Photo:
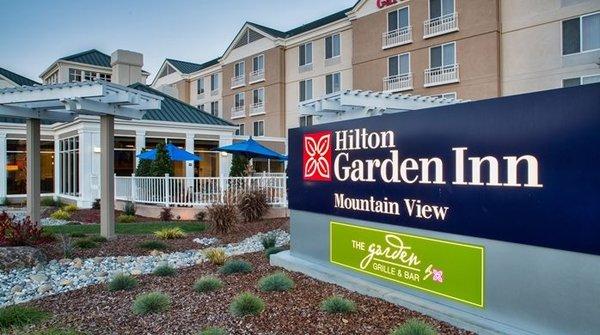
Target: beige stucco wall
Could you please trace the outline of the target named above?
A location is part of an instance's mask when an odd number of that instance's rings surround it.
[[[0,78],[0,89],[3,88],[5,88],[14,87],[13,83],[8,81],[1,77]]]
[[[600,67],[596,64],[600,58],[600,50],[563,56],[562,51],[562,20],[594,12],[600,11],[600,1],[594,0],[553,0],[537,1],[503,0],[502,5],[502,77],[503,95],[508,95],[562,87],[562,79],[600,74]]]
[[[353,46],[352,31],[350,25],[346,25],[338,30],[328,31],[325,33],[309,36],[301,40],[301,43],[296,43],[287,48],[285,52],[286,61],[285,64],[285,90],[286,104],[285,108],[286,118],[286,129],[298,127],[299,123],[298,107],[299,99],[299,82],[308,79],[313,79],[313,98],[317,98],[325,95],[325,79],[326,75],[331,73],[340,72],[341,80],[341,89],[353,89],[353,83],[352,58]],[[335,33],[340,33],[340,58],[338,62],[330,65],[326,65],[325,54],[325,38]],[[300,73],[298,64],[299,54],[299,45],[306,43],[312,41],[312,50],[313,70]]]
[[[205,111],[210,112],[210,106],[212,101],[218,101],[219,107],[219,116],[223,117],[223,105],[222,96],[223,78],[219,65],[214,66],[216,67],[207,69],[196,75],[193,75],[190,79],[190,104],[197,106],[203,106]],[[217,93],[214,95],[211,94],[211,75],[215,73],[218,75],[218,80]],[[198,95],[197,91],[198,81],[199,78],[204,78],[204,87],[205,91],[203,95]]]

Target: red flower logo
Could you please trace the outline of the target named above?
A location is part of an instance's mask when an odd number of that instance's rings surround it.
[[[303,176],[304,180],[315,181],[331,181],[331,143],[332,131],[322,131],[324,132],[306,134],[304,135],[303,166],[304,167]]]

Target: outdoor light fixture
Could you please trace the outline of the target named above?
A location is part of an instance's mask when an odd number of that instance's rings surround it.
[[[220,152],[221,156],[225,157],[229,154],[226,152],[221,152],[221,154]]]

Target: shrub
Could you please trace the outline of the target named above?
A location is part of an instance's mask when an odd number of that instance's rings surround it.
[[[149,292],[151,293],[142,294],[138,295],[134,301],[132,307],[134,314],[142,315],[146,314],[163,312],[170,308],[171,300],[169,296],[163,293],[159,292]]]
[[[218,233],[226,233],[230,231],[238,225],[240,221],[239,213],[237,209],[234,205],[226,203],[222,204],[216,203],[207,208],[208,222],[210,228],[214,231]]]
[[[13,327],[21,327],[29,324],[36,323],[48,317],[49,317],[49,313],[34,308],[19,306],[9,306],[11,307],[0,308],[0,329],[7,329]]]
[[[266,292],[277,291],[286,291],[291,289],[294,287],[294,283],[292,279],[288,277],[284,272],[278,272],[271,275],[261,278],[258,283],[259,290]]]
[[[219,269],[219,273],[227,275],[237,273],[250,273],[253,269],[252,265],[246,261],[233,259],[233,260],[226,261],[223,266]]]
[[[75,246],[81,249],[88,249],[95,248],[99,245],[97,243],[89,239],[80,239],[75,242]]]
[[[186,237],[188,235],[179,227],[175,227],[173,228],[164,228],[158,231],[154,232],[154,234],[157,238],[162,239],[177,239]]]
[[[321,306],[322,310],[328,313],[350,313],[356,311],[356,304],[352,301],[339,296],[332,296],[322,301]]]
[[[77,238],[81,238],[86,237],[86,234],[79,232],[72,232],[74,233],[70,233],[70,237]]]
[[[265,190],[256,190],[243,193],[240,197],[238,201],[238,206],[242,216],[246,222],[252,222],[260,219],[268,212],[269,207]]]
[[[234,316],[239,317],[250,315],[257,315],[261,313],[264,309],[264,304],[263,300],[258,297],[253,295],[249,292],[245,292],[235,297],[229,308],[230,313]]]
[[[176,271],[173,267],[167,264],[164,264],[160,265],[154,269],[153,274],[157,276],[171,276],[175,275]]]
[[[61,246],[64,258],[72,258],[72,257],[74,253],[74,247],[72,241],[70,237],[64,234],[60,235],[61,242]]]
[[[101,201],[100,199],[96,199],[93,201],[92,208],[93,209],[99,210],[101,207]]]
[[[128,201],[127,201],[124,206],[124,211],[123,209],[124,214],[132,216],[135,216],[136,212],[135,206],[132,202]]]
[[[173,165],[170,157],[166,149],[166,145],[163,143],[158,143],[156,147],[156,156],[154,160],[151,160],[150,172],[152,176],[159,177],[163,177],[167,174],[173,176],[174,172],[173,171]]]
[[[205,221],[206,213],[207,212],[201,211],[200,211],[196,213],[195,218],[198,221],[203,222]]]
[[[204,276],[197,280],[194,284],[194,290],[199,293],[202,293],[214,291],[222,287],[223,285],[222,281],[219,279],[215,277],[211,276]]]
[[[219,265],[223,265],[227,259],[227,256],[224,250],[225,249],[217,248],[209,248],[204,251],[204,253],[206,257],[212,264]]]
[[[56,206],[56,203],[53,197],[45,197],[41,199],[41,205],[43,206],[52,207]]]
[[[150,160],[140,159],[136,168],[135,175],[139,177],[146,177],[151,176],[152,160]],[[142,153],[146,152],[146,148],[142,148],[141,153]]]
[[[267,235],[263,235],[260,240],[262,245],[265,250],[270,248],[275,247],[276,243],[276,235],[274,234],[265,234]]]
[[[120,273],[113,277],[108,284],[108,290],[113,291],[130,290],[137,286],[139,282],[135,278],[131,276],[126,274]]]
[[[410,319],[400,326],[396,328],[392,331],[391,335],[436,335],[437,333],[433,328],[424,322],[420,320],[416,319]]]
[[[210,328],[206,328],[197,335],[227,335],[227,331],[222,328],[214,327],[208,327]]]
[[[105,236],[95,235],[96,236],[92,236],[88,239],[94,242],[101,243],[103,243],[107,241],[107,238],[103,237]]]
[[[168,245],[160,241],[149,240],[149,241],[142,242],[137,245],[140,248],[148,250],[162,250],[167,249]]]
[[[170,207],[164,207],[160,214],[160,220],[163,221],[172,221],[173,219],[173,215]]]
[[[50,241],[51,237],[44,234],[43,227],[33,222],[27,217],[21,220],[17,219],[3,211],[0,215],[0,246],[21,246],[34,245]]]
[[[73,204],[70,204],[63,207],[62,210],[68,212],[68,213],[72,213],[78,210],[77,206]]]
[[[232,160],[232,164],[230,168],[230,172],[229,176],[232,177],[242,177],[247,175],[247,167],[249,163],[249,159],[246,156],[238,154],[234,154]]]
[[[71,217],[70,213],[62,209],[60,209],[50,214],[51,218],[58,220],[69,220]]]
[[[285,248],[281,247],[272,247],[265,250],[264,253],[267,259],[270,259],[271,254],[272,255],[280,252],[286,250]]]
[[[119,223],[132,223],[136,221],[136,217],[133,215],[122,214],[118,216],[117,221]]]

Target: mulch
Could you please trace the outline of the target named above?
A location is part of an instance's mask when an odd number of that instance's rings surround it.
[[[237,229],[226,234],[220,234],[207,230],[201,233],[190,233],[187,237],[180,239],[164,240],[160,240],[168,245],[168,249],[162,251],[169,252],[183,251],[193,249],[201,249],[206,247],[192,241],[196,238],[209,237],[215,237],[219,239],[221,244],[240,242],[244,239],[260,232],[266,232],[277,229],[283,229],[289,232],[289,219],[285,218],[277,219],[266,219],[255,222],[240,224]],[[139,243],[151,240],[159,240],[151,234],[147,235],[119,235],[114,239],[99,244],[98,248],[86,249],[75,248],[73,257],[84,258],[114,256],[137,256],[148,255],[151,251],[137,247]],[[37,246],[45,253],[48,259],[59,259],[63,258],[62,244],[59,238],[53,242]],[[135,224],[145,224],[143,223],[132,223]]]
[[[77,209],[76,211],[72,212],[69,221],[84,223],[95,224],[100,222],[100,209]],[[51,217],[49,216],[58,209],[54,207],[46,207],[42,212],[41,217],[44,218]],[[147,217],[136,215],[136,219],[138,222],[142,222],[161,221],[157,218]],[[119,210],[115,210],[115,218],[119,218],[118,217],[125,212]]]
[[[295,287],[289,292],[267,293],[257,290],[256,285],[259,278],[280,269],[272,267],[261,252],[238,257],[254,264],[253,273],[224,276],[217,273],[217,267],[207,263],[179,270],[175,277],[140,276],[140,285],[131,291],[109,292],[105,284],[101,284],[66,293],[48,297],[25,304],[53,312],[53,317],[35,326],[35,330],[53,327],[70,328],[93,334],[195,334],[206,327],[212,326],[226,328],[230,334],[388,334],[396,326],[411,318],[418,318],[433,326],[441,334],[474,334],[446,323],[382,300],[361,295],[332,284],[324,283],[298,273],[286,272],[295,282]],[[138,317],[131,310],[132,302],[137,295],[151,291],[160,291],[168,294],[172,300],[170,311]],[[261,297],[267,306],[261,315],[237,318],[228,314],[228,307],[234,296],[246,290]],[[343,315],[329,315],[319,309],[320,301],[334,294],[340,295],[357,302],[357,312]],[[191,288],[196,279],[207,274],[221,277],[225,284],[221,290],[206,294],[198,294]]]

